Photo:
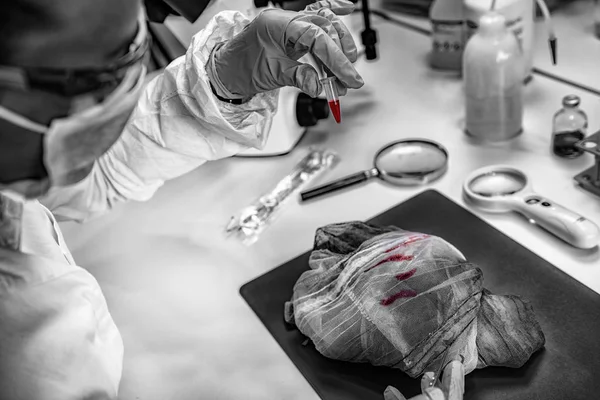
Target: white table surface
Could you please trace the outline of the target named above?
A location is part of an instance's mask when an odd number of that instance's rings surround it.
[[[600,99],[538,75],[526,89],[525,134],[505,145],[484,147],[471,144],[462,131],[464,109],[461,82],[432,72],[423,63],[431,43],[425,36],[393,26],[378,19],[374,24],[379,34],[380,59],[376,63],[357,62],[366,83],[363,89],[351,93],[342,100],[343,123],[339,126],[329,119],[310,131],[302,145],[289,156],[270,159],[228,159],[208,164],[167,184],[149,202],[121,204],[103,218],[80,225],[69,223],[61,224],[76,261],[95,275],[103,289],[114,318],[124,338],[126,349],[120,398],[129,400],[202,399],[291,399],[318,400],[316,394],[238,294],[238,289],[245,283],[311,248],[315,228],[333,222],[368,219],[424,190],[393,188],[376,181],[306,205],[291,201],[253,247],[247,247],[224,236],[224,227],[231,215],[270,188],[301,158],[308,145],[318,144],[337,151],[342,161],[320,181],[327,181],[371,166],[374,152],[389,141],[407,137],[425,137],[441,142],[451,153],[448,174],[427,188],[434,188],[462,205],[461,184],[467,174],[480,166],[504,162],[525,170],[538,192],[581,213],[600,225],[600,199],[576,187],[571,177],[593,164],[589,154],[575,160],[563,160],[550,155],[551,118],[564,94],[578,93],[586,106],[592,132],[600,128]],[[484,220],[600,294],[600,250],[576,250],[515,215],[490,215],[478,213]],[[595,79],[589,70],[582,80]],[[596,46],[594,56],[598,59],[600,51]]]
[[[577,0],[561,5],[560,9],[552,13],[552,23],[557,39],[557,65],[553,65],[549,51],[547,26],[542,18],[537,18],[535,24],[533,64],[536,69],[542,72],[554,75],[591,88],[600,91],[600,75],[597,71],[600,65],[600,40],[594,36],[594,23],[593,16],[594,0]],[[404,15],[382,10],[397,19],[423,29],[431,30],[429,19]],[[380,0],[371,0],[374,9],[380,9]],[[236,0],[225,0],[231,2]]]

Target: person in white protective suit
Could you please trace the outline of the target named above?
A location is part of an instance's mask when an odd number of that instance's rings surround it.
[[[356,61],[358,51],[348,30],[336,15],[351,13],[353,4],[344,0],[329,0],[313,4],[302,12],[268,9],[251,21],[239,12],[220,12],[193,39],[185,55],[176,60],[147,84],[145,62],[148,42],[141,0],[15,0],[5,5],[0,17],[0,132],[0,399],[53,400],[116,399],[122,370],[123,344],[98,284],[88,272],[75,264],[58,228],[57,219],[82,221],[107,211],[118,201],[149,199],[165,181],[187,173],[207,161],[228,157],[250,147],[260,147],[265,143],[276,108],[279,87],[295,86],[314,97],[321,91],[316,69],[296,61],[309,51],[338,77],[340,92],[364,85],[352,63]]]

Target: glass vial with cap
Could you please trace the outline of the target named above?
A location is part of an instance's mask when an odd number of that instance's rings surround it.
[[[562,101],[563,107],[554,115],[553,120],[552,148],[555,155],[565,158],[575,158],[582,155],[583,151],[575,147],[575,143],[581,140],[586,136],[588,124],[587,114],[579,108],[580,98],[575,95],[566,95]]]
[[[429,17],[432,28],[432,48],[430,54],[430,64],[432,68],[440,70],[451,71],[457,73],[461,73],[463,52],[466,39],[463,11],[463,0],[434,0],[429,11]]]

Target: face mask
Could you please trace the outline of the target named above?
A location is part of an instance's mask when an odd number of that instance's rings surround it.
[[[39,124],[0,106],[0,117],[18,126],[44,135],[44,164],[48,173],[48,179],[44,181],[22,181],[3,186],[27,197],[36,197],[42,195],[51,187],[72,185],[86,177],[92,169],[95,161],[111,147],[121,134],[139,98],[144,85],[146,69],[141,62],[131,67],[118,87],[102,102],[63,118],[53,119],[49,127]],[[147,35],[145,21],[141,26],[138,37]]]
[[[115,91],[109,95],[104,102],[67,117],[53,120],[49,128],[26,119],[0,106],[0,117],[25,128],[45,135],[44,140],[44,162],[48,175],[49,182],[45,183],[38,182],[33,188],[31,182],[20,182],[12,186],[13,190],[20,192],[26,191],[25,196],[38,195],[49,186],[67,186],[75,183],[85,178],[92,168],[95,161],[111,147],[121,134],[127,122],[140,95],[144,82],[145,66],[139,65],[128,71],[123,81]]]

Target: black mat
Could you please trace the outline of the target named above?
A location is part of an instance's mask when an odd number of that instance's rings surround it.
[[[470,261],[479,265],[484,272],[484,286],[497,294],[520,294],[531,301],[546,337],[546,348],[535,354],[523,368],[515,369],[494,367],[475,371],[466,377],[465,399],[487,400],[492,399],[528,400],[537,399],[583,400],[600,399],[600,296],[436,191],[428,190],[374,218],[370,222],[383,225],[395,225],[401,228],[441,236],[456,246]],[[308,269],[308,252],[248,283],[241,288],[241,294],[279,344],[323,400],[382,400],[386,385],[395,385],[409,398],[420,393],[420,380],[409,378],[398,370],[388,368],[330,360],[320,355],[311,344],[303,346],[306,337],[284,322],[283,313],[284,302],[291,297],[293,285],[304,270]]]

